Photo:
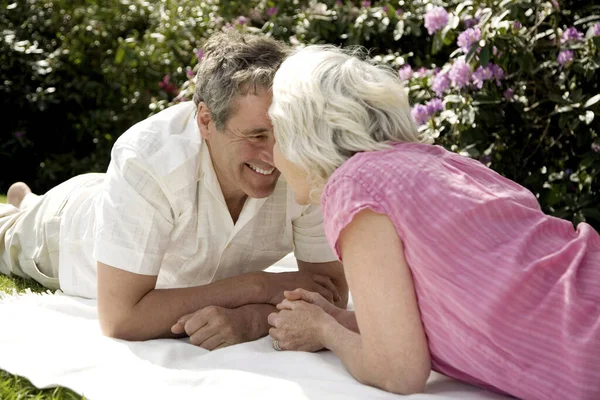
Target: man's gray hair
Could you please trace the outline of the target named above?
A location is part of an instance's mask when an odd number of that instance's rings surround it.
[[[218,130],[223,130],[227,121],[235,111],[234,100],[237,95],[255,94],[260,88],[270,90],[276,70],[284,59],[289,53],[289,48],[283,43],[266,36],[250,34],[243,34],[233,30],[226,32],[216,33],[210,37],[203,48],[204,54],[197,71],[196,86],[193,99],[197,107],[201,101],[206,104],[210,112]]]
[[[269,114],[274,127],[274,134],[284,156],[305,170],[312,189],[311,198],[317,199],[331,174],[348,159],[359,152],[387,149],[394,142],[431,142],[430,138],[419,133],[412,117],[406,90],[398,76],[391,68],[364,60],[364,51],[358,48],[351,50],[343,50],[330,45],[313,45],[297,51],[284,61],[276,74],[273,85],[273,99]]]

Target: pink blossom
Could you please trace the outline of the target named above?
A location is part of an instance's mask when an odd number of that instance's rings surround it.
[[[420,67],[414,74],[414,77],[417,78],[423,77],[427,76],[427,75],[429,71],[428,69],[424,67]]]
[[[596,23],[592,28],[592,36],[600,36],[600,23]]]
[[[163,77],[162,81],[159,82],[159,87],[168,94],[174,96],[176,96],[179,92],[178,88],[177,87],[174,83],[169,80],[171,80],[171,76],[172,75],[168,74]]]
[[[572,61],[574,57],[574,52],[570,50],[563,50],[558,54],[557,61],[561,66]]]
[[[522,28],[522,24],[518,21],[515,21],[513,24],[513,29],[518,30],[520,30]]]
[[[495,64],[491,64],[487,67],[492,71],[493,79],[497,80],[496,81],[496,83],[499,87],[501,85],[501,81],[504,77],[505,73],[504,71],[499,65]]]
[[[579,32],[575,27],[571,27],[566,30],[563,33],[561,37],[561,43],[565,43],[569,41],[579,41],[583,39],[583,33]]]
[[[449,76],[453,86],[461,89],[468,85],[471,79],[472,72],[470,66],[463,60],[457,60],[450,69]]]
[[[425,123],[429,120],[430,116],[428,110],[426,106],[421,104],[417,104],[412,108],[411,112],[412,116],[415,121],[417,125],[421,125]]]
[[[364,0],[362,3],[362,7],[366,8],[371,7],[371,1],[367,0]]]
[[[278,8],[276,7],[271,7],[266,10],[266,14],[270,17],[274,15],[278,12]]]
[[[514,94],[514,90],[512,88],[509,88],[503,93],[503,97],[507,100],[509,100],[513,98]]]
[[[248,21],[248,19],[244,16],[239,16],[236,20],[236,24],[241,25],[245,25]]]
[[[410,80],[413,74],[413,71],[411,66],[410,65],[406,65],[399,69],[399,78],[404,81]]]
[[[432,84],[432,90],[439,96],[441,96],[449,87],[451,82],[449,77],[447,73],[442,72],[442,73],[437,74],[434,78]]]
[[[483,67],[481,66],[473,73],[472,78],[474,86],[480,89],[483,87],[483,83],[486,81],[493,79],[493,71],[488,67]]]
[[[195,73],[194,72],[192,69],[187,69],[186,72],[186,76],[190,79],[194,78],[195,77]]]
[[[439,30],[446,26],[449,20],[448,12],[442,7],[436,7],[431,10],[425,15],[425,28],[427,28],[429,34],[432,35]]]
[[[593,143],[591,147],[594,152],[600,152],[600,144]]]
[[[427,102],[426,104],[426,108],[429,115],[431,116],[438,112],[443,110],[444,106],[442,100],[438,98],[434,98]]]
[[[479,27],[471,28],[466,30],[460,34],[457,40],[457,44],[466,54],[470,50],[473,44],[478,42],[481,38],[481,31]]]
[[[198,49],[195,54],[196,54],[197,59],[199,64],[202,60],[204,56],[204,52],[203,49]]]
[[[480,20],[479,18],[469,17],[463,20],[463,22],[466,28],[470,28],[478,24]]]

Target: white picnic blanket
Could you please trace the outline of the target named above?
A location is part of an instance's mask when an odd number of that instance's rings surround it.
[[[38,294],[30,293],[21,295],[0,295],[0,369],[28,378],[37,387],[65,386],[92,400],[145,399],[285,399],[392,399],[400,397],[359,383],[350,376],[336,356],[328,351],[313,353],[273,351],[269,337],[210,352],[192,345],[185,339],[164,339],[141,342],[130,342],[103,337],[99,327],[95,301],[58,294]],[[433,372],[428,382],[426,393],[408,397],[416,399],[500,399],[505,398],[456,381]],[[279,271],[292,269],[296,261],[289,255],[269,270]]]

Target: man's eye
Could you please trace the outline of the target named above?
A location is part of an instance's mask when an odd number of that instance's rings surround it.
[[[255,135],[250,137],[250,140],[255,141],[262,141],[267,139],[267,135]]]

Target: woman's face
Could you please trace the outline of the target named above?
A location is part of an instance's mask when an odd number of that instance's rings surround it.
[[[286,159],[281,152],[281,150],[278,143],[276,142],[273,149],[273,159],[275,167],[279,170],[293,190],[296,202],[301,205],[308,205],[315,202],[311,202],[310,195],[311,188],[307,180],[307,174],[298,166]]]

